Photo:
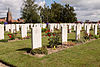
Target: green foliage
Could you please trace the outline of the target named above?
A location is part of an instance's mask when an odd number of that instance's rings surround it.
[[[17,37],[17,38],[22,40],[23,38],[21,36]]]
[[[17,22],[13,22],[13,24],[19,24]]]
[[[41,22],[40,17],[37,12],[39,12],[38,7],[38,5],[33,3],[36,1],[34,0],[25,0],[24,2],[24,6],[23,4],[24,8],[23,6],[21,12],[22,13],[22,17],[25,21],[27,23],[40,23]]]
[[[61,42],[61,34],[57,33],[53,33],[55,34],[55,36],[51,36],[48,40],[49,40],[49,47],[53,47],[56,46],[57,48],[57,44],[58,46]]]
[[[14,40],[15,38],[14,34],[11,34],[11,36],[10,40]]]
[[[84,37],[83,35],[84,39],[89,40],[94,38],[94,37],[90,32],[89,36],[85,31]]]
[[[66,23],[67,22],[71,22],[69,23],[77,21],[76,15],[77,14],[73,12],[76,11],[74,9],[71,5],[70,7],[69,4],[67,4],[64,6],[58,3],[55,2],[51,4],[51,8],[50,8],[47,6],[48,7],[44,6],[45,7],[41,9],[41,11],[40,15],[42,19],[43,22],[55,23],[60,22]]]
[[[37,54],[46,54],[47,56],[48,52],[48,51],[46,47],[45,46],[41,47],[43,48],[33,49],[29,52],[34,55]]]
[[[47,30],[47,28],[42,28],[42,32],[48,31]]]
[[[99,37],[99,35],[94,35],[94,36],[97,40]]]
[[[45,6],[43,7],[45,8],[41,8],[40,17],[41,15],[42,22],[46,22],[44,23],[49,22],[49,20],[50,16],[49,18],[50,14],[52,15],[50,12],[50,8]]]
[[[66,49],[56,53],[54,53],[50,55],[44,56],[46,57],[39,58],[32,56],[28,55],[27,53],[27,56],[25,52],[29,50],[29,49],[26,48],[31,48],[31,39],[27,39],[29,40],[16,41],[7,43],[0,43],[0,58],[1,60],[7,62],[5,63],[11,64],[17,67],[48,67],[46,66],[51,67],[67,67],[65,66],[72,67],[98,67],[99,64],[100,66],[99,60],[100,62],[100,39],[95,40],[91,42],[81,45],[75,46],[71,48]],[[76,34],[74,33],[69,35],[72,37],[74,35],[72,34]],[[44,43],[47,42],[46,39],[47,38],[46,36]],[[74,36],[73,38],[75,38]],[[18,59],[15,59],[16,58]],[[94,61],[96,62],[93,62]]]
[[[48,32],[47,34],[46,32],[46,36],[47,36],[51,37],[53,33],[52,32]]]
[[[2,39],[4,40],[0,40],[0,42],[8,42],[8,40],[6,39]]]
[[[0,24],[4,24],[4,22],[0,22]]]
[[[82,44],[86,42],[86,39],[82,37],[81,39],[80,37],[80,39],[75,42],[77,43],[82,43]]]
[[[69,4],[65,4],[65,5],[62,12],[61,17],[63,23],[67,23],[65,22],[70,23],[72,23],[77,21],[76,15],[77,14],[73,12],[76,11],[74,9],[71,5],[70,7]]]
[[[50,21],[50,22],[57,23],[57,22],[61,22],[61,17],[64,6],[61,5],[61,4],[54,2],[55,3],[51,4],[51,12],[53,15],[53,16]]]

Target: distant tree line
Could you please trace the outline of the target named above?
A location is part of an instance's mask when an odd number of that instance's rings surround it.
[[[24,2],[21,12],[22,18],[26,21],[24,22],[31,23],[40,23],[41,22],[48,23],[46,22],[51,23],[72,23],[77,21],[76,15],[77,14],[73,12],[75,11],[73,7],[68,4],[62,5],[58,3],[55,2],[51,4],[51,7],[44,5],[44,7],[39,6],[33,2],[35,2],[35,0],[27,0],[25,1]]]

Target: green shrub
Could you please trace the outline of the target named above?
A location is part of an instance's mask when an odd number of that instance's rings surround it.
[[[48,31],[47,30],[47,28],[42,28],[42,32]]]
[[[17,38],[22,40],[22,37],[17,37]]]
[[[10,40],[14,40],[15,38],[14,34],[12,34]]]
[[[99,35],[97,35],[93,36],[97,39],[99,38]]]
[[[33,55],[38,54],[43,54],[47,55],[48,53],[48,51],[46,47],[44,45],[42,48],[34,49],[33,49],[29,52]]]
[[[94,38],[94,37],[90,32],[89,36],[85,31],[84,37],[83,35],[84,39],[89,40]]]
[[[17,24],[17,22],[13,22],[13,24]]]
[[[19,33],[16,33],[18,32],[14,33],[16,35]]]
[[[77,43],[85,43],[87,41],[83,38],[80,38],[80,39],[75,42]]]
[[[10,39],[10,40],[14,40],[15,39],[15,35],[13,34],[8,34],[8,35]]]
[[[4,22],[0,22],[0,24],[4,24]]]
[[[57,48],[57,44],[58,46],[61,42],[61,34],[59,33],[53,33],[53,37],[52,35],[48,40],[49,40],[49,47],[53,47],[56,46]]]
[[[4,39],[2,40],[0,40],[0,42],[8,42],[8,40]]]

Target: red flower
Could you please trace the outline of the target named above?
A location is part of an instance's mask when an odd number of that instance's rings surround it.
[[[55,34],[52,35],[55,36]]]
[[[9,34],[8,35],[9,37]]]
[[[45,33],[48,33],[48,31],[45,31]]]
[[[50,32],[49,28],[47,31]]]
[[[9,38],[11,38],[11,35],[9,35]]]
[[[48,34],[49,38],[51,35],[52,34]]]

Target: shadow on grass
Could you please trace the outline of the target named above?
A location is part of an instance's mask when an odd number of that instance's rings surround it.
[[[29,48],[21,48],[23,49],[18,49],[15,51],[24,51],[28,53],[31,53],[29,52],[33,49]]]
[[[5,62],[1,60],[0,59],[0,63],[1,63],[9,67],[17,67],[13,65]]]
[[[75,41],[77,40],[73,39],[68,39],[68,41],[76,42]]]

